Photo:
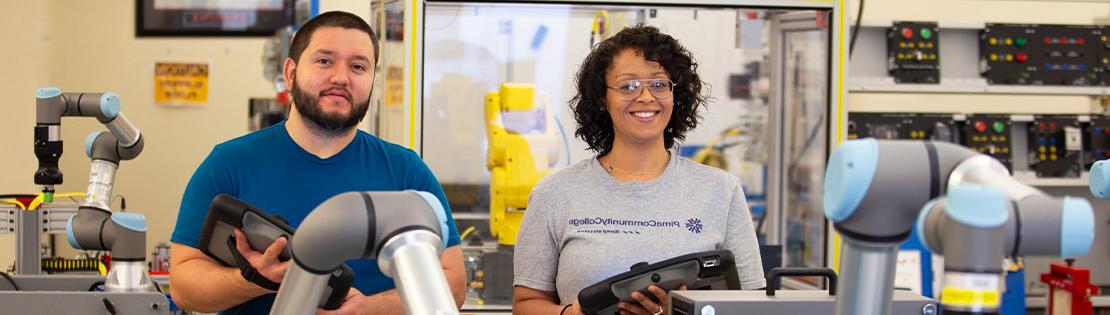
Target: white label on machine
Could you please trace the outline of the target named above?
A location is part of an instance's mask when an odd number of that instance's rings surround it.
[[[917,294],[922,295],[922,289],[921,254],[919,250],[899,250],[897,259],[894,288],[906,288]]]
[[[1065,135],[1066,151],[1080,151],[1082,143],[1082,135],[1080,129],[1076,127],[1064,127]]]

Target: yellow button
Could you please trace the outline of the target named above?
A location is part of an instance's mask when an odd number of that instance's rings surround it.
[[[1050,146],[1049,152],[1054,153],[1058,152],[1057,151],[1057,147],[1053,146],[1051,148]]]
[[[926,49],[927,48],[933,48],[934,46],[934,44],[930,42],[928,42],[927,45]]]
[[[937,56],[936,54],[930,54],[930,59],[932,60],[936,60]]]
[[[909,43],[908,44],[908,48],[915,48],[915,43],[911,42]]]
[[[990,137],[992,142],[997,142],[998,140],[999,139],[995,136],[992,136]]]
[[[1005,41],[1005,45],[1009,46],[1013,44],[1013,40],[1010,38],[1006,38]]]
[[[1039,160],[1043,161],[1046,160],[1046,156],[1045,154],[1041,154],[1037,157],[1039,157]]]
[[[1005,154],[1009,153],[1009,148],[1007,147],[1002,147],[1001,151]]]
[[[997,61],[998,59],[998,55],[993,53],[989,55],[989,57],[991,61]]]
[[[1013,56],[1012,54],[1008,54],[1006,55],[1005,56],[1005,60],[1008,62],[1013,61]]]
[[[900,53],[897,54],[897,59],[902,60],[900,59],[904,59],[904,54]]]
[[[1051,161],[1055,161],[1057,160],[1057,156],[1056,154],[1052,154],[1051,156],[1050,154],[1050,159]]]
[[[999,136],[999,140],[1000,142],[1004,142],[1006,141],[1006,137],[1004,136]]]
[[[1039,152],[1041,153],[1045,153],[1046,151],[1046,147],[1042,146],[1041,145],[1038,149]]]
[[[899,42],[899,47],[902,48],[906,48],[906,43],[904,42]]]
[[[997,39],[992,37],[992,38],[989,39],[989,44],[992,45],[996,45],[997,43]]]

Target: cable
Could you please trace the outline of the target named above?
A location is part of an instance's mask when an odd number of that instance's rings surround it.
[[[97,291],[98,287],[105,284],[105,281],[101,280],[94,282],[88,289],[87,291]]]
[[[474,226],[470,226],[470,227],[464,230],[460,237],[460,241],[465,240],[468,235],[475,230],[475,227]]]
[[[26,206],[25,206],[20,202],[16,200],[10,199],[0,199],[0,203],[11,204],[16,205],[18,208],[22,210],[26,210]]]
[[[851,36],[849,48],[849,58],[854,51],[855,44],[858,37],[860,27],[860,23],[862,19],[862,15],[864,7],[864,0],[859,0],[859,7],[855,24],[851,32]]]
[[[37,210],[41,205],[44,201],[44,194],[40,193],[36,195],[34,200],[28,206],[26,210],[30,211]],[[75,192],[70,193],[54,194],[54,198],[67,197],[85,197],[85,193]]]
[[[561,136],[562,141],[563,139],[564,148],[566,152],[566,166],[571,166],[571,155],[569,143],[567,135],[561,123],[560,116],[557,111],[553,115],[553,116]]]
[[[8,273],[0,271],[0,276],[4,277],[11,284],[15,291],[21,291],[21,289],[16,282]]]

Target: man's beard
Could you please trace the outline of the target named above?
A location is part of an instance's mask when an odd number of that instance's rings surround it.
[[[320,95],[313,95],[300,89],[294,76],[291,88],[291,94],[295,108],[304,118],[309,129],[322,136],[329,137],[336,137],[344,135],[356,127],[359,122],[364,118],[369,106],[369,97],[365,102],[359,103],[355,103],[351,96],[347,96],[347,101],[353,106],[348,116],[338,113],[325,113],[319,103]]]

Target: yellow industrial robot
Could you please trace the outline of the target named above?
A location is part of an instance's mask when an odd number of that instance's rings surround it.
[[[502,113],[508,111],[522,112],[535,110],[535,88],[532,84],[510,83],[502,83],[498,91],[490,92],[486,95],[484,113],[489,145],[487,163],[487,167],[491,173],[490,184],[490,224],[491,234],[503,245],[514,245],[530,192],[539,180],[552,171],[548,163],[550,152],[545,149],[553,146],[546,145],[556,143],[554,135],[545,131],[552,130],[551,114],[549,110],[545,111],[544,132],[535,134],[523,134],[506,129]]]

